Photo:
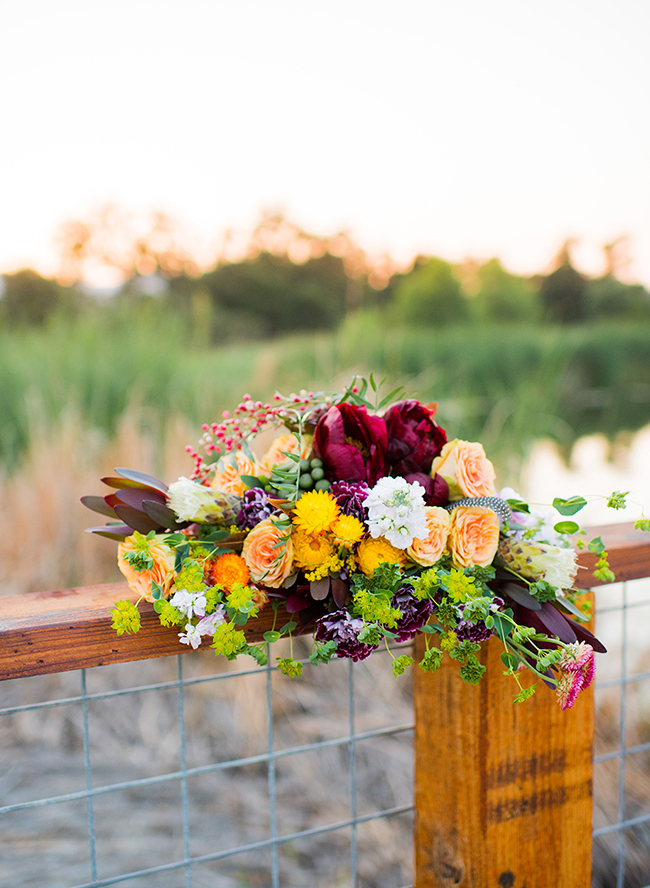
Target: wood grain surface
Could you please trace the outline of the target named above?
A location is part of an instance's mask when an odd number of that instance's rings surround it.
[[[116,601],[128,598],[135,602],[136,597],[124,582],[93,586],[24,594],[20,596],[0,597],[0,680],[159,657],[192,651],[189,646],[181,644],[178,638],[179,627],[162,628],[152,605],[143,601],[139,606],[142,627],[137,634],[117,636],[111,625],[110,611]],[[245,625],[244,631],[249,642],[261,641],[265,632],[272,628],[274,613],[268,606],[258,617]],[[277,627],[281,626],[289,619],[282,605],[278,610]]]
[[[540,684],[534,697],[519,706],[512,703],[517,687],[512,677],[504,677],[500,655],[504,646],[493,637],[480,654],[487,671],[477,688],[462,682],[458,673],[458,664],[447,658],[435,674],[414,669],[415,729],[415,888],[590,888],[591,878],[593,687],[582,693],[572,709],[563,713],[550,689]],[[425,645],[421,637],[415,645],[421,658]],[[530,684],[534,677],[529,673],[521,677],[524,685]]]

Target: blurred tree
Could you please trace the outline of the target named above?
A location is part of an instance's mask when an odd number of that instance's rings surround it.
[[[401,318],[410,323],[443,326],[467,322],[472,314],[470,302],[463,292],[459,281],[455,275],[451,264],[437,257],[418,257],[412,271],[398,277],[393,286],[395,308]]]
[[[32,269],[24,269],[13,274],[2,275],[4,284],[0,301],[0,313],[5,321],[10,326],[26,325],[35,326],[43,325],[53,314],[63,312],[71,314],[79,307],[82,299],[81,294],[61,285],[57,281],[43,277]]]
[[[108,205],[93,213],[87,221],[71,221],[64,224],[59,231],[58,239],[61,255],[61,279],[70,282],[78,282],[98,268],[107,268],[117,271],[124,282],[142,276],[156,275],[167,281],[183,274],[196,274],[198,270],[187,244],[187,237],[177,222],[163,212],[157,211],[139,219],[119,207]]]
[[[546,319],[558,323],[569,323],[583,320],[585,313],[585,296],[586,280],[572,265],[570,255],[570,248],[574,241],[568,239],[563,245],[556,259],[556,269],[550,274],[542,279],[540,293],[543,308]]]
[[[539,321],[540,307],[537,298],[537,289],[531,281],[507,272],[496,257],[477,267],[473,276],[472,287],[473,305],[479,317],[485,322],[508,323],[506,322],[533,323]]]
[[[645,322],[650,321],[650,293],[640,284],[633,285],[627,284],[611,276],[608,275],[588,282],[585,291],[585,315],[587,319],[613,319]]]

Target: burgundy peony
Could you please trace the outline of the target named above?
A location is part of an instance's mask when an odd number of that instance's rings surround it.
[[[416,481],[421,484],[425,491],[424,500],[426,506],[445,506],[449,501],[449,486],[446,480],[442,476],[438,474],[433,478],[421,472],[405,474],[405,479],[408,483],[412,483]]]
[[[316,427],[312,445],[313,455],[323,461],[326,473],[330,480],[361,481],[368,483],[372,488],[378,479],[389,473],[385,458],[388,440],[384,418],[368,414],[365,405],[360,406],[344,403],[329,408],[327,412],[319,421]]]
[[[410,399],[396,403],[387,409],[383,417],[386,424],[388,439],[386,459],[390,466],[392,474],[405,477],[413,473],[423,473],[428,476],[434,456],[438,456],[447,440],[445,431],[433,421],[433,412],[416,400]]]

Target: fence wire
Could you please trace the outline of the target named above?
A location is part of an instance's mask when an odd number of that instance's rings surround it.
[[[610,650],[608,658],[600,661],[609,673],[614,672],[618,653],[618,676],[601,678],[596,684],[596,746],[594,760],[595,801],[594,846],[594,888],[650,888],[650,729],[650,671],[643,668],[650,660],[650,579],[641,579],[597,590],[597,634],[604,639]]]
[[[412,735],[414,723],[394,724],[363,731],[356,731],[355,671],[360,667],[348,660],[346,686],[340,692],[347,695],[347,732],[341,736],[276,749],[273,686],[274,667],[270,663],[265,667],[187,678],[183,674],[184,658],[178,655],[176,680],[144,684],[136,687],[88,693],[87,670],[79,671],[80,694],[59,699],[0,708],[0,716],[15,716],[23,713],[40,712],[76,705],[81,708],[85,789],[61,793],[0,806],[4,824],[12,814],[85,799],[87,811],[88,859],[90,880],[73,885],[66,883],[69,888],[92,888],[142,880],[160,874],[175,874],[183,880],[165,884],[198,888],[193,876],[196,867],[253,852],[270,851],[270,870],[266,881],[240,883],[275,888],[283,886],[279,856],[280,847],[302,839],[313,838],[347,830],[349,834],[349,883],[352,888],[360,888],[357,827],[414,811],[412,803],[395,805],[363,814],[358,813],[356,751],[359,743],[372,739]],[[149,691],[176,691],[179,746],[179,768],[165,773],[96,785],[91,752],[90,704],[100,700],[123,698]],[[174,860],[150,865],[113,875],[102,873],[98,858],[99,839],[95,823],[95,804],[99,798],[122,791],[141,792],[144,787],[174,783],[180,786],[180,816],[183,854]],[[185,694],[188,687],[226,681],[261,674],[265,677],[267,740],[265,752],[190,767],[187,760],[185,713]],[[268,835],[224,849],[191,855],[192,839],[189,780],[195,777],[249,766],[266,766],[269,824]],[[302,754],[336,748],[347,751],[348,764],[349,816],[336,821],[287,832],[278,827],[277,763]],[[337,851],[335,870],[341,870]],[[303,662],[303,668],[311,668],[308,660]],[[338,879],[337,886],[345,884]]]
[[[78,673],[78,692],[61,698],[4,706],[0,715],[9,718],[31,713],[38,719],[70,706],[80,713],[82,788],[0,805],[0,827],[9,838],[0,854],[0,884],[46,886],[25,874],[2,869],[2,857],[14,837],[11,817],[61,805],[60,822],[65,822],[66,803],[85,803],[87,881],[55,882],[63,888],[89,888],[128,883],[138,886],[157,876],[174,880],[154,884],[182,888],[201,888],[205,883],[197,873],[203,865],[229,861],[239,855],[268,854],[267,862],[248,877],[222,884],[286,888],[280,849],[300,840],[346,835],[348,845],[347,882],[340,879],[341,845],[332,846],[336,885],[362,888],[359,828],[413,812],[412,801],[365,810],[359,809],[358,752],[361,743],[384,738],[411,739],[414,725],[408,710],[409,720],[359,731],[357,679],[366,664],[340,663],[336,695],[343,706],[339,734],[308,743],[278,744],[278,731],[285,723],[274,712],[274,668],[270,665],[206,675],[184,675],[188,657],[177,656],[175,678],[116,689],[89,690],[89,670]],[[611,650],[607,657],[599,659],[599,679],[596,685],[596,715],[594,851],[594,888],[650,888],[650,578],[597,590],[597,632]],[[97,777],[97,739],[93,745],[93,708],[98,701],[124,700],[147,693],[175,695],[178,767],[132,779],[107,781]],[[254,676],[264,683],[266,730],[263,749],[201,764],[189,763],[186,718],[187,692]],[[172,860],[160,861],[154,848],[147,864],[124,872],[106,872],[106,860],[120,856],[114,845],[104,851],[105,838],[96,831],[96,808],[101,800],[122,792],[142,793],[148,787],[178,786],[179,853]],[[193,854],[193,821],[191,815],[196,780],[249,768],[264,768],[268,803],[267,828],[227,847]],[[290,830],[283,826],[283,800],[278,797],[278,766],[296,757],[330,750],[347,756],[348,815],[314,825],[307,821]],[[11,777],[11,766],[4,758],[0,766],[0,790]],[[394,881],[371,882],[397,888],[408,888],[397,875]],[[24,678],[3,684],[19,689]],[[309,871],[307,859],[302,860],[304,879]],[[377,681],[374,693],[382,695],[384,687]],[[329,673],[321,669],[318,674],[330,682]],[[409,775],[400,774],[399,780],[408,784]],[[303,659],[304,670],[314,669]]]

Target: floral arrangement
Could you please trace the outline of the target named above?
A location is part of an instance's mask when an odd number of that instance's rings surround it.
[[[523,667],[555,690],[562,709],[569,708],[594,677],[594,652],[606,650],[584,625],[588,618],[575,601],[576,552],[570,540],[577,534],[579,548],[584,534],[571,518],[587,503],[582,497],[553,501],[563,520],[549,519],[549,511],[528,505],[512,489],[496,494],[494,469],[481,444],[449,438],[436,421],[436,405],[398,397],[400,389],[382,399],[372,376],[336,395],[303,391],[265,404],[246,395],[231,415],[224,411],[221,421],[205,426],[198,448],[186,448],[194,461],[193,472],[168,486],[152,476],[122,468],[102,481],[112,489],[106,497],[83,497],[84,505],[111,518],[108,524],[89,530],[118,540],[118,564],[137,600],[151,601],[163,626],[178,626],[180,642],[197,649],[207,638],[216,654],[232,659],[243,652],[265,666],[269,642],[312,632],[311,663],[325,663],[334,657],[364,660],[382,643],[392,652],[394,674],[402,674],[415,661],[394,645],[424,634],[427,646],[419,668],[435,672],[446,655],[457,661],[462,679],[476,685],[485,670],[476,654],[493,634],[503,643],[502,662],[519,687],[515,701],[527,700],[537,688],[519,683]],[[259,644],[249,644],[241,628],[267,606],[275,610],[274,626]],[[139,631],[141,614],[131,600],[116,602],[112,623],[118,634]],[[613,581],[601,539],[590,541],[589,550],[599,553],[597,576]],[[298,676],[303,666],[292,654],[276,661],[283,674]],[[277,626],[279,603],[283,603],[290,621]],[[613,508],[624,507],[626,493],[609,497]],[[277,433],[264,452],[259,446],[271,429]]]

